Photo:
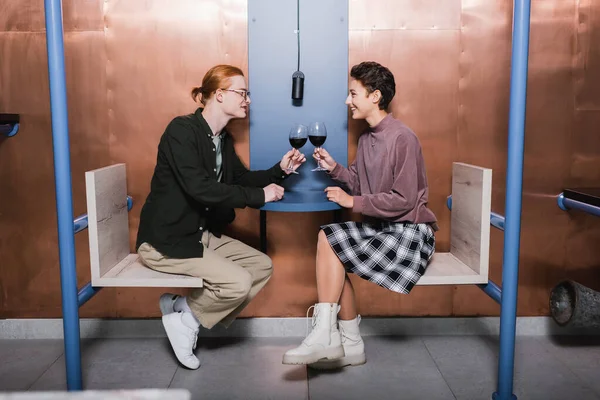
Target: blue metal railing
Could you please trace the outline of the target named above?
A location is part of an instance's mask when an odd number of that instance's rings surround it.
[[[14,123],[16,124],[0,124],[0,133],[3,134],[8,137],[11,137],[17,134],[20,124],[18,123]]]
[[[16,135],[19,129],[20,115],[18,114],[6,114],[2,113],[0,116],[0,134],[10,137]]]
[[[505,218],[501,215],[491,211],[490,216],[490,224],[496,228],[504,231],[505,222]],[[446,206],[447,204],[448,209],[452,210],[452,195],[451,195],[447,197],[447,199]]]
[[[83,288],[79,290],[78,295],[78,307],[81,307],[102,289],[101,287],[93,287],[89,281]]]
[[[501,304],[502,295],[502,291],[501,287],[500,287],[492,281],[491,280],[486,284],[477,284],[477,286],[481,289],[491,298],[498,303]]]
[[[564,197],[564,193],[560,193],[557,199],[558,206],[563,210],[566,211],[573,209],[579,210],[584,212],[590,214],[597,216],[600,216],[600,207]]]

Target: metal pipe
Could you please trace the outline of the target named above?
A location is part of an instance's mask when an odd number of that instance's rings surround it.
[[[488,283],[486,284],[478,284],[477,286],[481,289],[490,297],[495,301],[500,304],[501,304],[502,293],[502,289],[492,281],[488,281]]]
[[[88,217],[87,213],[79,216],[74,220],[73,219],[74,233],[76,234],[88,228]]]
[[[14,123],[16,124],[0,124],[0,133],[4,134],[7,137],[11,137],[17,134],[20,124],[18,123]]]
[[[93,287],[90,281],[83,288],[79,290],[78,295],[78,304],[80,308],[82,306],[102,289],[102,287]]]
[[[505,218],[501,215],[491,211],[490,216],[490,224],[496,228],[500,230],[504,230],[505,222]],[[451,195],[447,197],[447,202],[446,204],[447,206],[451,211],[452,207],[452,197]]]
[[[508,147],[505,206],[506,214],[503,256],[501,313],[500,318],[500,345],[498,367],[498,384],[497,391],[493,395],[493,400],[502,400],[517,399],[513,392],[514,366],[514,353],[515,341],[520,241],[522,198],[523,166],[527,84],[531,0],[515,0],[513,8],[513,31],[511,65]]]
[[[600,207],[595,206],[575,200],[564,197],[564,193],[562,193],[558,196],[557,201],[558,205],[562,210],[567,211],[570,209],[574,209],[582,211],[596,216],[600,216]]]
[[[67,387],[69,391],[82,389],[80,341],[75,254],[71,181],[66,84],[64,58],[63,26],[61,4],[61,0],[44,0],[49,80],[55,178],[59,249],[61,287],[64,339],[67,380]]]
[[[505,223],[505,217],[501,215],[494,212],[491,212],[490,219],[490,224],[496,228],[500,230],[504,231]]]

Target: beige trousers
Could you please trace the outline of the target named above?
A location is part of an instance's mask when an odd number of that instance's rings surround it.
[[[201,239],[204,245],[204,253],[202,258],[179,259],[171,258],[163,255],[147,243],[143,243],[138,249],[138,253],[144,264],[150,268],[161,272],[187,275],[203,278],[204,287],[193,290],[187,298],[188,304],[194,314],[204,327],[209,329],[220,322],[227,328],[270,279],[272,272],[272,261],[267,255],[237,240],[223,235],[219,238],[205,231]]]

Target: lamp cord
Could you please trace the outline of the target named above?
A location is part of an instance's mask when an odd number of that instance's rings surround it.
[[[300,32],[299,28],[300,18],[299,14],[300,12],[299,1],[301,0],[297,0],[297,28],[296,32],[297,36],[297,53],[298,51],[297,58],[297,69],[299,72],[300,68]]]

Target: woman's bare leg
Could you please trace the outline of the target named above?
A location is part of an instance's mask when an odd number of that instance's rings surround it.
[[[346,274],[344,285],[340,299],[339,305],[341,306],[338,316],[339,320],[351,320],[356,318],[357,314],[354,290],[351,282],[348,276]]]
[[[339,318],[343,320],[350,320],[356,317],[356,309],[354,295],[354,291],[351,282],[347,276],[343,265],[327,241],[325,233],[321,230],[318,235],[316,269],[318,298],[319,302],[326,303],[337,303],[341,306]]]

